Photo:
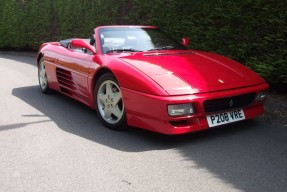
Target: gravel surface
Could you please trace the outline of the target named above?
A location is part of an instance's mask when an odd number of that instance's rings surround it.
[[[261,117],[263,118],[268,122],[273,123],[277,123],[287,126],[287,95],[280,95],[271,93],[268,97],[265,106],[265,114]]]

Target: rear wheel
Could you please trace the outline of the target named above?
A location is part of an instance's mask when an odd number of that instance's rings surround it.
[[[41,91],[46,94],[47,93],[48,93],[50,89],[49,90],[47,76],[45,67],[44,63],[44,59],[42,57],[39,62],[38,69],[38,78]]]
[[[109,73],[107,73],[102,76],[99,79],[96,84],[95,89],[95,98],[96,110],[98,115],[105,126],[112,129],[121,130],[126,128],[126,117],[123,99],[119,85],[116,79],[113,74]]]

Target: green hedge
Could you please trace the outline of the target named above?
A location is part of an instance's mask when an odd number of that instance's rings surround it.
[[[179,39],[184,36],[190,37],[191,42],[190,48],[216,52],[225,55],[245,64],[259,73],[278,91],[287,92],[287,16],[286,11],[287,1],[277,0],[208,0],[183,0],[179,1],[171,0],[77,0],[0,0],[0,49],[29,49],[36,50],[42,42],[51,41],[73,37],[89,37],[94,27],[99,25],[130,24],[156,25],[170,32]]]

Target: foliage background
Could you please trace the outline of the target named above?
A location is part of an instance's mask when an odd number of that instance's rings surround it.
[[[93,28],[99,25],[130,24],[156,25],[171,33],[179,39],[184,36],[189,37],[191,41],[190,48],[216,52],[232,58],[248,66],[259,73],[269,82],[273,89],[282,92],[287,92],[287,13],[287,0],[183,0],[179,1],[171,0],[52,0],[0,0],[0,49],[27,50],[37,50],[40,44],[47,41],[55,41],[66,38],[75,37],[90,37]]]

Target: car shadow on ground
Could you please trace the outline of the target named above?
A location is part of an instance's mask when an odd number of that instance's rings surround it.
[[[22,100],[39,111],[47,117],[52,121],[56,123],[59,128],[67,132],[90,140],[112,148],[118,150],[128,152],[138,152],[154,150],[159,150],[176,149],[182,156],[184,161],[192,161],[196,163],[198,169],[206,169],[224,181],[231,184],[237,189],[245,191],[284,191],[287,187],[287,174],[286,170],[287,166],[287,133],[285,127],[278,125],[266,125],[263,119],[251,120],[233,124],[219,128],[206,131],[178,136],[167,136],[134,128],[124,132],[110,130],[103,127],[93,110],[86,106],[63,95],[55,92],[49,95],[43,95],[39,90],[38,86],[32,86],[13,89],[12,95]],[[9,129],[14,127],[10,124]],[[22,114],[28,116],[30,114]],[[19,128],[18,124],[15,128]]]
[[[257,122],[251,121],[237,124],[231,129],[227,127],[224,127],[217,129],[190,134],[173,136],[164,135],[132,127],[124,131],[116,131],[105,128],[97,117],[95,111],[81,103],[57,92],[53,92],[47,95],[41,93],[38,86],[26,87],[16,88],[12,90],[12,94],[25,102],[42,113],[52,121],[57,124],[58,127],[66,132],[74,134],[90,140],[110,147],[119,150],[130,152],[136,152],[148,150],[161,150],[180,147],[185,145],[191,142],[195,143],[204,140],[213,139],[217,137],[224,137],[224,135],[233,134],[240,132],[248,131]],[[13,125],[9,125],[9,129],[13,129]],[[21,115],[29,117],[29,114],[25,114]],[[14,128],[19,128],[18,123]],[[38,114],[39,118],[44,115]]]

